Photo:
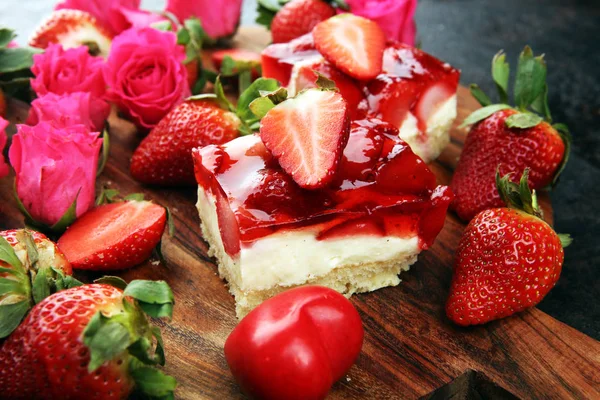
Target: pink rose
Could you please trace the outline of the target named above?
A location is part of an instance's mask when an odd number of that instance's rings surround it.
[[[94,108],[90,93],[86,92],[75,92],[73,93],[58,95],[53,93],[49,93],[36,99],[31,103],[31,107],[28,118],[26,122],[29,125],[35,125],[41,121],[45,121],[53,123],[57,127],[67,127],[73,125],[84,125],[93,132],[99,132],[103,130],[110,108]]]
[[[42,121],[37,126],[17,125],[18,132],[14,137],[9,152],[9,159],[16,173],[16,192],[24,207],[36,222],[49,226],[55,225],[77,198],[76,215],[79,216],[88,210],[94,203],[96,174],[100,149],[102,141],[96,132],[91,132],[84,125],[76,125],[64,128],[58,128],[48,122]]]
[[[228,36],[232,34],[236,31],[240,18],[242,4],[242,0],[167,0],[166,11],[170,12],[176,16],[181,22],[191,17],[196,17],[201,20],[202,26],[207,34],[213,38]]]
[[[118,35],[123,31],[132,27],[144,27],[158,21],[166,19],[159,15],[139,9],[140,5],[140,0],[64,0],[55,7],[56,10],[61,9],[74,9],[87,12],[95,17],[98,22],[114,36]]]
[[[352,13],[376,21],[381,27],[389,38],[414,46],[416,33],[416,26],[414,20],[414,16],[417,5],[417,0],[346,0]]]
[[[96,115],[108,115],[110,108],[109,104],[105,101],[106,91],[106,85],[103,75],[103,68],[104,62],[102,58],[91,56],[86,46],[64,50],[61,45],[51,44],[43,54],[33,55],[33,65],[31,69],[35,77],[31,82],[31,86],[38,96],[42,96],[48,93],[53,93],[58,95],[79,92],[86,92],[90,93],[91,108]]]
[[[184,47],[177,44],[176,35],[172,32],[165,32],[149,28],[137,29],[133,28],[124,32],[113,40],[112,48],[104,70],[104,75],[109,87],[108,98],[118,106],[139,127],[150,129],[155,125],[176,105],[183,101],[190,93],[187,81],[187,71],[182,63],[186,57]]]
[[[7,140],[7,136],[5,130],[10,123],[0,116],[0,178],[6,177],[9,173],[9,168],[7,163],[5,162],[3,154],[3,150],[6,144]]]

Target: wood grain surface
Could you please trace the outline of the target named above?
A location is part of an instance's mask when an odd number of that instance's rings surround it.
[[[333,386],[329,399],[413,399],[425,396],[458,377],[473,370],[519,398],[551,398],[600,399],[600,343],[534,308],[509,318],[478,327],[462,328],[452,325],[445,316],[444,305],[448,293],[454,252],[464,226],[451,212],[434,246],[422,254],[410,271],[400,275],[403,281],[399,286],[352,296],[352,302],[360,312],[365,328],[365,340],[361,355],[346,377]],[[174,237],[164,236],[163,251],[168,264],[162,265],[152,260],[120,274],[124,279],[164,279],[171,285],[177,302],[171,323],[162,323],[167,355],[166,372],[176,377],[179,383],[176,393],[177,399],[232,399],[243,398],[227,367],[223,352],[224,341],[236,324],[234,301],[217,272],[213,261],[207,257],[207,246],[200,234],[195,188],[169,189],[139,185],[129,174],[130,157],[141,138],[134,133],[131,125],[121,120],[112,120],[110,160],[97,185],[118,189],[123,194],[144,192],[148,198],[171,208],[175,219],[176,233]],[[0,229],[23,227],[23,220],[13,199],[12,179],[0,179]],[[448,184],[466,132],[453,127],[452,142],[432,168],[442,184]],[[270,40],[263,30],[243,29],[235,41],[241,47],[259,50]],[[462,86],[459,91],[459,122],[478,105]],[[11,111],[13,121],[23,119],[24,109],[13,104]],[[549,198],[543,194],[542,201],[547,217],[551,216]],[[440,398],[457,398],[454,390],[442,390]],[[100,275],[77,273],[80,279],[88,281]]]

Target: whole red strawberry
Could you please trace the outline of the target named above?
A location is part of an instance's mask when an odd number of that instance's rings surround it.
[[[274,43],[290,42],[289,41],[310,32],[320,22],[334,16],[336,12],[334,8],[323,0],[292,0],[283,6],[276,14],[271,23],[271,30]]]
[[[223,144],[243,134],[249,134],[258,129],[258,120],[248,107],[251,101],[261,96],[261,93],[275,91],[280,85],[273,79],[257,78],[240,96],[236,107],[225,96],[219,76],[215,83],[215,94],[204,94],[191,97],[168,113],[141,143],[134,153],[131,162],[130,168],[132,176],[141,183],[175,186],[196,185],[191,149],[212,144]]]
[[[92,270],[118,270],[132,267],[148,259],[153,251],[160,243],[167,221],[167,212],[165,208],[149,201],[131,199],[124,201],[100,205],[87,212],[75,221],[59,239],[58,244],[74,268]]]
[[[148,396],[155,398],[166,398],[173,393],[176,384],[175,380],[151,366],[158,364],[164,365],[164,353],[160,331],[149,323],[145,313],[153,317],[171,317],[173,298],[170,288],[165,282],[133,281],[128,286],[118,278],[111,278],[121,289],[105,284],[88,284],[56,293],[36,305],[18,328],[4,343],[0,351],[0,399],[126,399],[136,389]]]
[[[195,184],[191,151],[194,147],[200,147],[210,144],[221,144],[229,141],[239,136],[240,120],[235,114],[220,107],[216,102],[209,100],[187,100],[168,113],[141,143],[133,155],[130,168],[132,176],[137,180],[144,183],[166,185],[191,185]]]
[[[567,127],[562,124],[551,125],[551,118],[546,100],[547,88],[545,81],[546,67],[542,57],[534,57],[530,48],[526,47],[520,57],[514,91],[516,109],[507,105],[507,87],[509,75],[509,67],[505,60],[505,55],[500,53],[493,59],[492,68],[495,81],[500,93],[502,104],[492,104],[488,97],[476,86],[472,85],[472,93],[485,107],[476,111],[465,120],[463,125],[473,124],[465,143],[461,156],[450,185],[455,195],[452,207],[462,220],[469,220],[480,211],[492,207],[499,207],[503,204],[496,189],[494,175],[499,164],[501,174],[512,173],[519,177],[526,168],[530,168],[529,185],[534,189],[541,189],[556,182],[568,159],[570,144],[570,137]],[[533,112],[544,114],[544,119]]]
[[[558,235],[541,217],[541,212],[538,207],[535,192],[531,192],[528,186],[528,169],[526,169],[519,185],[509,181],[508,175],[501,179],[497,174],[498,190],[510,208],[494,208],[485,210],[476,215],[467,226],[458,246],[449,297],[446,307],[447,316],[458,325],[468,325],[481,324],[497,319],[506,317],[538,304],[555,285],[560,275],[564,258],[563,248],[571,242],[569,235]]]
[[[15,230],[0,231],[0,275],[0,279],[3,283],[0,287],[0,339],[8,336],[18,325],[29,310],[35,303],[39,302],[52,293],[70,287],[82,284],[70,276],[72,272],[71,266],[67,259],[57,246],[44,235],[38,232],[23,229]]]

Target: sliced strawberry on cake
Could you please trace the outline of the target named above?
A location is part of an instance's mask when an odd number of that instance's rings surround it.
[[[314,28],[312,33],[285,43],[273,44],[262,52],[263,75],[280,81],[292,94],[308,87],[314,87],[314,71],[319,72],[335,82],[348,105],[351,119],[370,117],[378,118],[395,126],[400,131],[400,137],[409,143],[415,153],[428,162],[437,158],[449,141],[449,130],[456,116],[456,93],[460,72],[449,65],[418,49],[395,42],[387,42],[375,23],[360,17],[344,14],[322,22]]]
[[[92,15],[83,11],[67,9],[53,11],[38,27],[29,41],[29,46],[45,49],[50,44],[61,44],[66,49],[78,47],[83,45],[88,46],[92,55],[99,55],[103,57],[107,56],[109,52],[112,40],[112,35],[102,27]]]
[[[310,89],[275,105],[277,96],[269,94],[251,104],[251,109],[264,111],[260,134],[241,137],[222,145],[210,145],[193,151],[198,190],[198,207],[203,235],[210,245],[209,254],[216,257],[220,275],[227,280],[236,300],[237,316],[242,316],[266,299],[291,287],[307,284],[317,284],[327,286],[347,295],[399,284],[398,274],[414,263],[419,252],[430,247],[443,225],[447,208],[453,197],[448,187],[436,185],[435,177],[425,164],[398,135],[396,127],[376,119],[353,121],[348,132],[344,102],[337,91]],[[270,107],[266,112],[263,106],[272,100]]]
[[[382,73],[367,84],[365,89],[366,99],[359,107],[359,114],[375,116],[394,125],[400,132],[400,137],[411,145],[413,151],[427,162],[434,161],[449,142],[449,130],[456,116],[456,93],[460,72],[449,65],[418,49],[399,43],[391,43],[384,52]]]

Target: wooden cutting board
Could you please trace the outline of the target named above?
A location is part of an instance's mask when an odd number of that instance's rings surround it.
[[[513,317],[478,327],[460,328],[451,324],[445,316],[444,305],[448,293],[454,252],[464,226],[451,212],[434,246],[422,255],[410,271],[400,275],[403,281],[399,286],[352,296],[352,302],[360,312],[366,332],[362,353],[346,377],[334,385],[329,398],[335,399],[496,398],[564,398],[585,399],[600,398],[600,343],[534,308]],[[225,339],[237,323],[233,299],[217,273],[213,260],[207,257],[207,246],[200,233],[195,189],[171,189],[141,186],[129,176],[129,159],[141,138],[134,133],[130,124],[120,120],[112,120],[110,160],[97,185],[118,189],[122,194],[144,192],[147,197],[172,208],[177,232],[174,237],[164,236],[163,250],[168,265],[155,265],[152,260],[120,274],[125,279],[164,279],[171,285],[177,301],[173,321],[162,324],[167,354],[166,372],[176,377],[179,383],[176,399],[232,399],[243,398],[227,366],[223,352]],[[448,184],[467,132],[453,127],[452,142],[432,168],[442,184]],[[0,229],[23,227],[23,222],[13,198],[13,179],[0,179]],[[258,28],[245,28],[236,37],[237,46],[260,51],[269,41],[268,33]],[[462,86],[458,92],[459,121],[479,106]],[[27,110],[13,103],[10,111],[13,120],[23,120]],[[551,216],[550,199],[545,194],[541,200],[547,216]],[[100,275],[77,273],[80,279],[90,281]]]

